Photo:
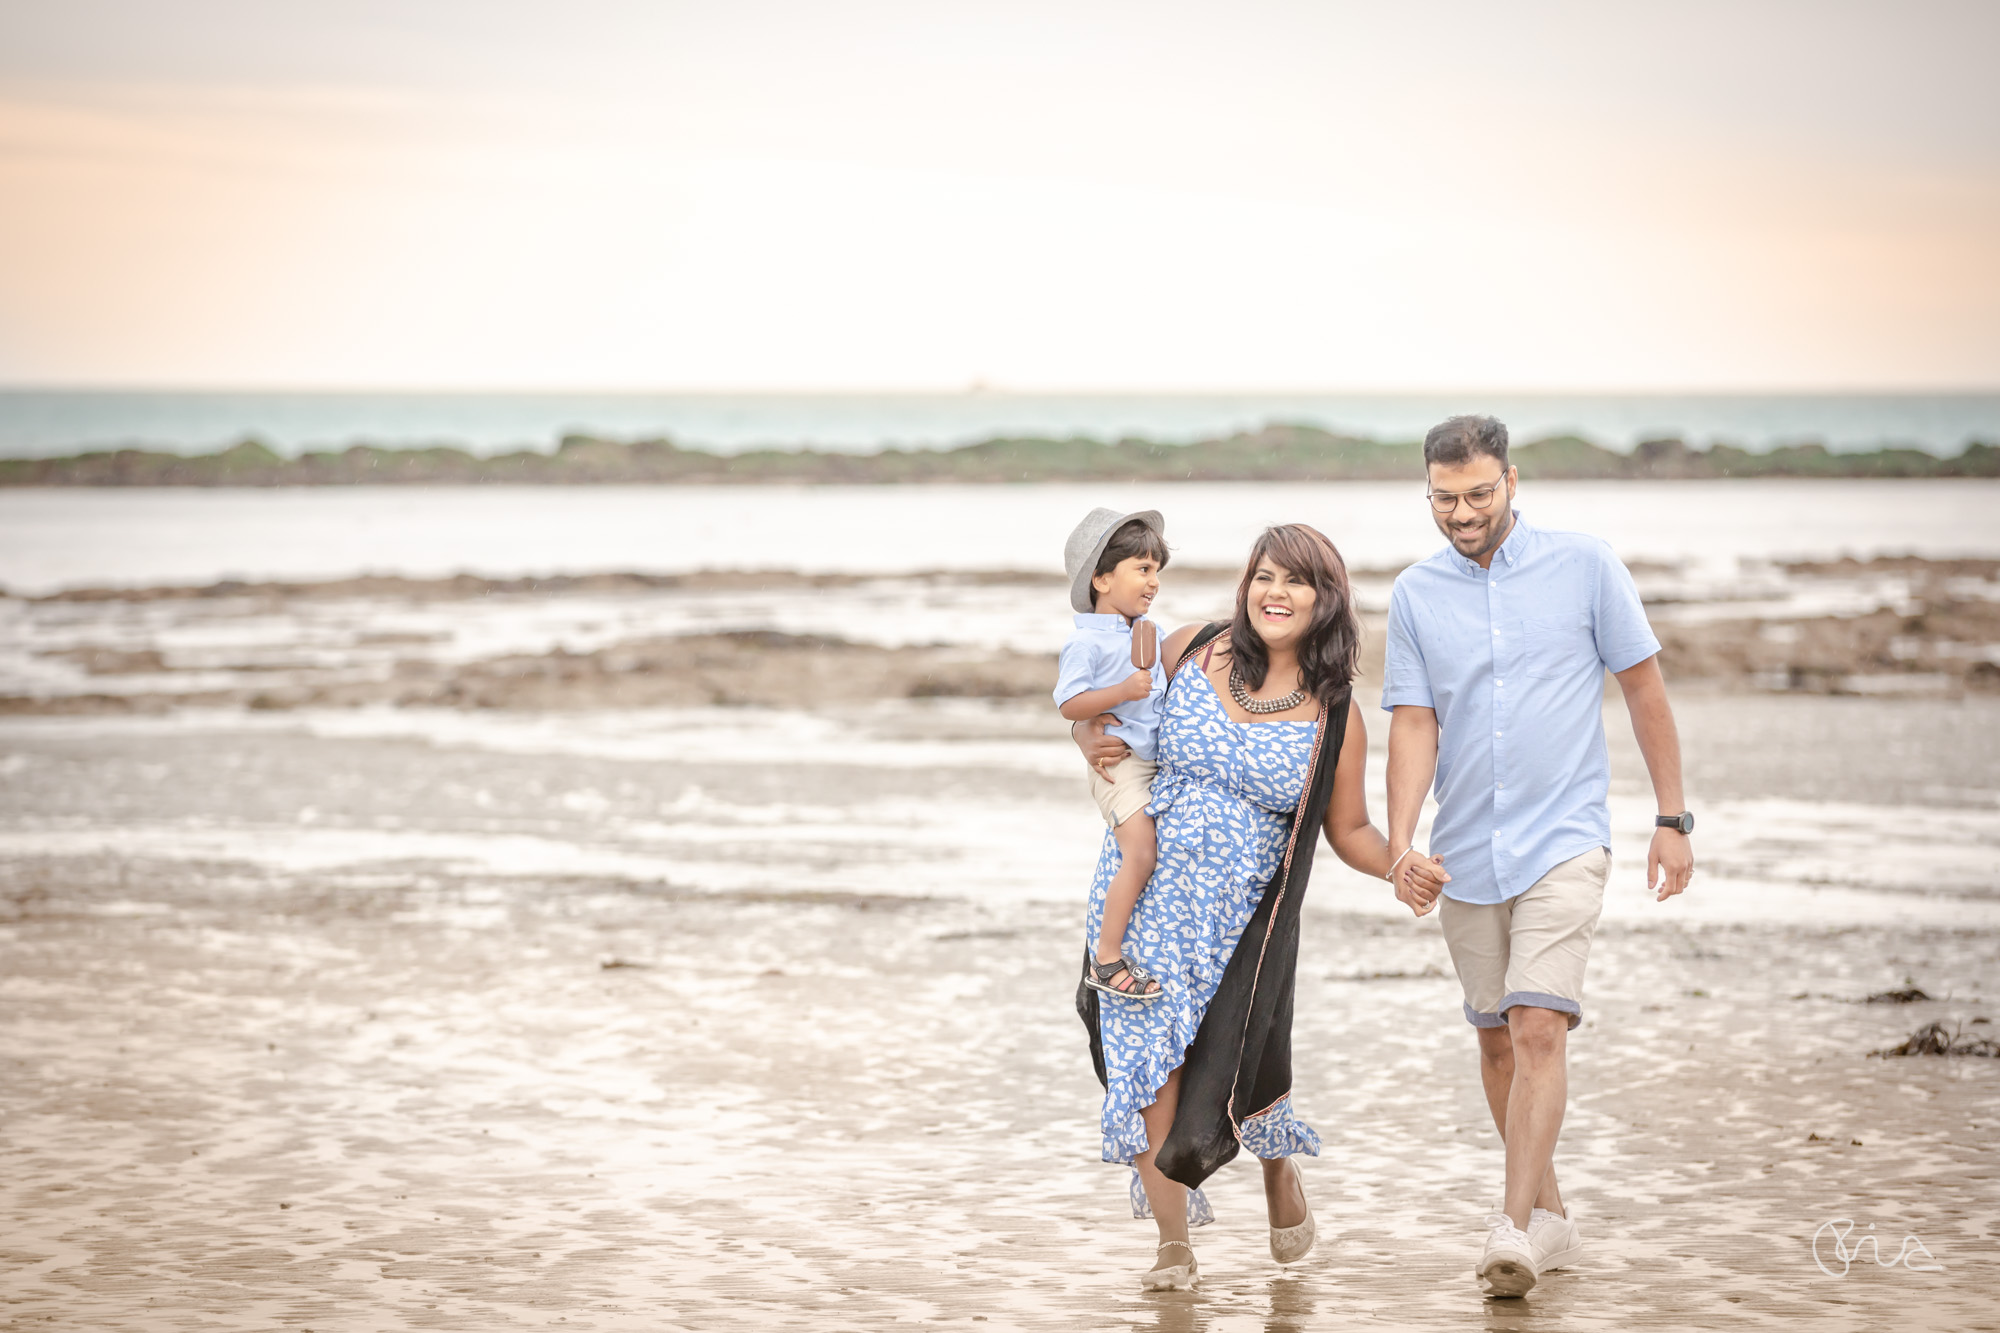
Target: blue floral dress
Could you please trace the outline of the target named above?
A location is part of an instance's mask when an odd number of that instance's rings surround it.
[[[1125,951],[1158,979],[1164,994],[1149,1003],[1100,994],[1100,1034],[1108,1084],[1101,1119],[1103,1161],[1128,1164],[1147,1146],[1141,1113],[1171,1072],[1180,1066],[1266,884],[1279,872],[1290,837],[1290,817],[1303,795],[1316,726],[1310,721],[1238,723],[1227,715],[1213,685],[1194,661],[1178,670],[1164,697],[1152,800],[1158,842],[1157,869],[1137,903],[1125,936]],[[1320,1137],[1294,1115],[1288,1098],[1246,1119],[1241,1136],[1244,1146],[1263,1159],[1319,1152]],[[1115,839],[1107,830],[1091,889],[1084,947],[1094,950],[1109,884],[1122,862]],[[1190,1192],[1190,1221],[1207,1221],[1208,1206],[1198,1190]],[[1135,1216],[1148,1216],[1135,1170],[1131,1190]]]

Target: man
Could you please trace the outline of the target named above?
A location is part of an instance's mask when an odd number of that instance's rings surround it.
[[[1523,1296],[1543,1271],[1572,1263],[1581,1241],[1560,1195],[1551,1160],[1566,1104],[1566,1033],[1581,1020],[1582,981],[1609,871],[1608,763],[1601,714],[1604,670],[1618,679],[1659,803],[1646,880],[1660,902],[1684,890],[1693,868],[1676,730],[1657,657],[1659,650],[1628,572],[1603,540],[1531,527],[1513,507],[1518,472],[1508,464],[1506,427],[1489,417],[1453,417],[1430,431],[1424,444],[1429,499],[1437,526],[1451,545],[1398,576],[1391,600],[1383,707],[1392,712],[1388,774],[1389,831],[1396,896],[1422,917],[1441,901],[1441,924],[1478,1038],[1483,1087],[1506,1151],[1504,1209],[1488,1217],[1489,1236],[1475,1272],[1482,1290],[1495,1298]],[[1439,808],[1427,852],[1412,846],[1425,795],[1435,779]]]

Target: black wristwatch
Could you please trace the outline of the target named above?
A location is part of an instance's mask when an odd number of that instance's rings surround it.
[[[1656,815],[1656,828],[1672,828],[1685,835],[1691,834],[1694,827],[1694,815],[1690,812],[1685,811],[1677,815]]]

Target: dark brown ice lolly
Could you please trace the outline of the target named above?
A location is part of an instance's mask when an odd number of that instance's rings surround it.
[[[1151,670],[1158,658],[1157,626],[1149,620],[1142,619],[1133,622],[1131,637],[1131,663],[1136,670]]]

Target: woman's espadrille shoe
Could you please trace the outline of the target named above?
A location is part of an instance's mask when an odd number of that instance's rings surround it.
[[[1306,1211],[1305,1219],[1297,1225],[1282,1228],[1272,1227],[1270,1231],[1270,1251],[1274,1260],[1281,1264],[1289,1264],[1305,1258],[1313,1248],[1316,1238],[1316,1227],[1309,1201],[1306,1197],[1301,1168],[1294,1157],[1288,1159]]]
[[[1164,1252],[1174,1248],[1186,1255],[1185,1264],[1158,1266],[1141,1275],[1140,1284],[1144,1291],[1192,1291],[1199,1283],[1198,1263],[1190,1245],[1183,1241],[1169,1241],[1161,1244],[1156,1251],[1156,1260]]]

